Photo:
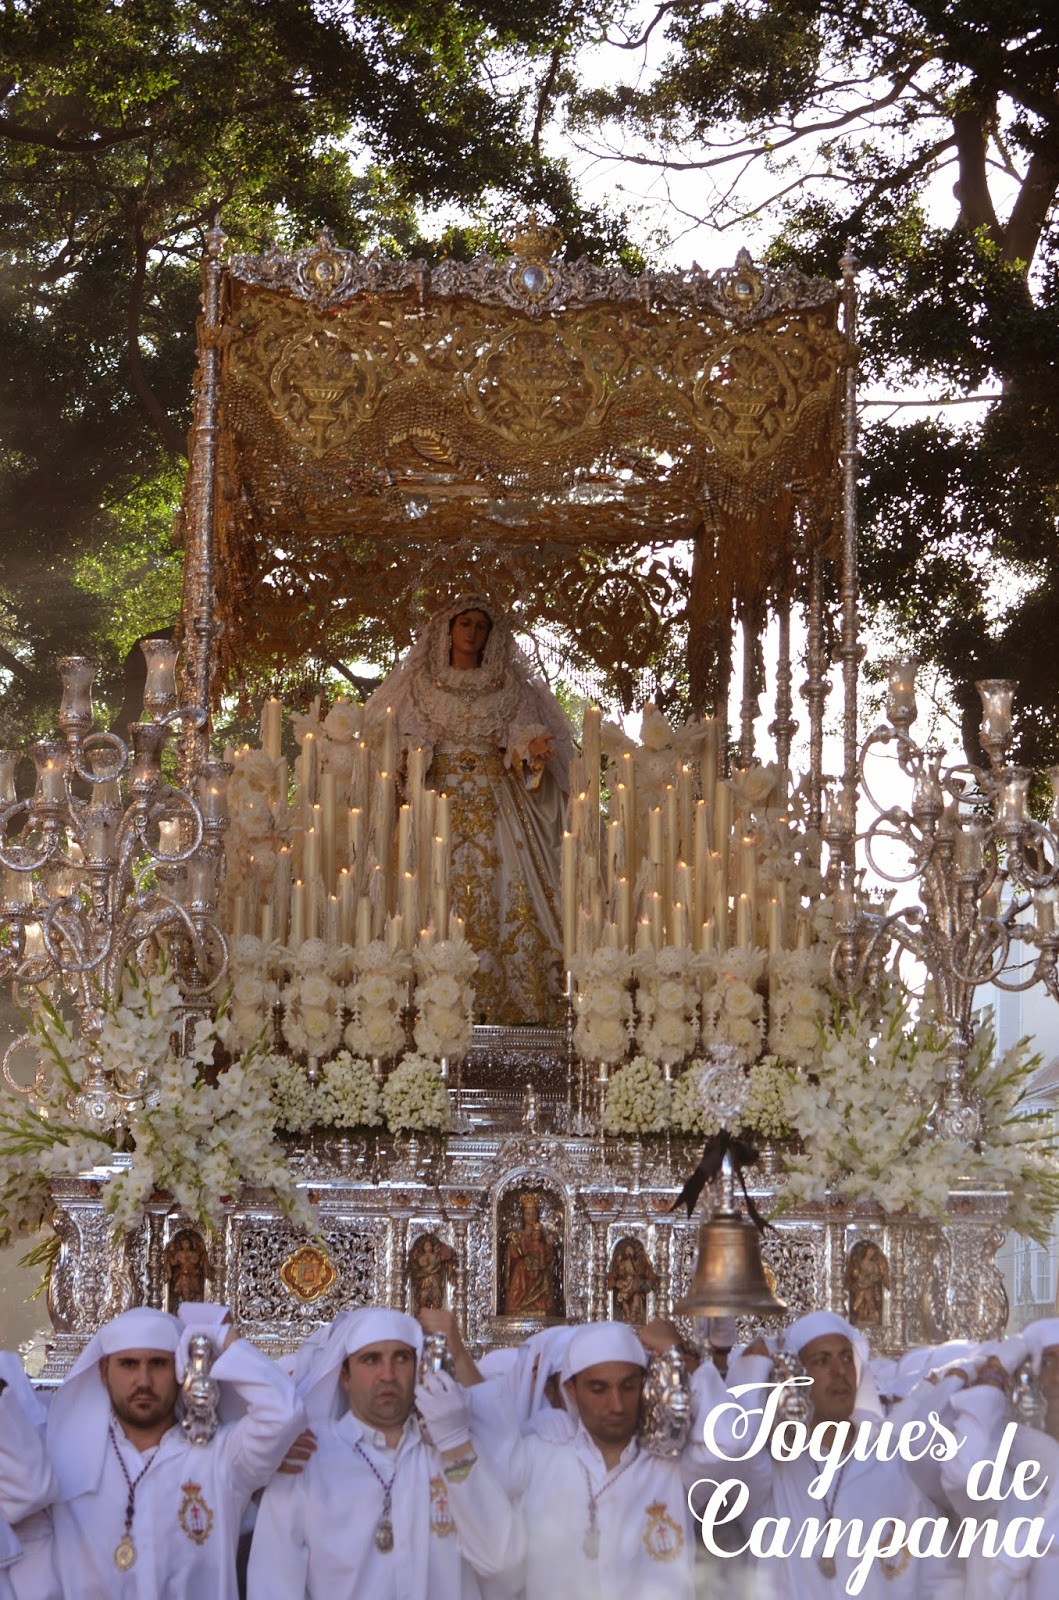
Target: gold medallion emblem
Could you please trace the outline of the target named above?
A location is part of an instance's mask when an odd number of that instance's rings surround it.
[[[296,1250],[283,1262],[279,1273],[281,1280],[291,1293],[304,1303],[312,1303],[327,1294],[337,1279],[337,1269],[324,1248],[312,1245],[303,1245]]]
[[[196,1545],[204,1545],[211,1531],[214,1517],[213,1512],[204,1501],[200,1485],[189,1480],[181,1486],[184,1497],[178,1513],[178,1522],[185,1533]]]
[[[669,1514],[664,1502],[654,1502],[646,1508],[647,1524],[642,1537],[644,1546],[651,1558],[661,1563],[676,1560],[685,1546],[683,1529]]]
[[[113,1558],[115,1567],[122,1572],[128,1571],[134,1564],[136,1560],[136,1553],[134,1544],[130,1536],[126,1534],[115,1549]]]
[[[445,1481],[442,1476],[433,1476],[430,1481],[430,1531],[440,1537],[445,1537],[455,1534],[457,1530],[450,1511]]]

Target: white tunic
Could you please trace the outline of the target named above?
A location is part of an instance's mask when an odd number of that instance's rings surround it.
[[[724,1446],[724,1459],[714,1458],[707,1474],[717,1480],[736,1479],[746,1484],[750,1495],[739,1527],[744,1545],[753,1525],[767,1518],[790,1520],[783,1544],[789,1550],[807,1519],[823,1523],[833,1517],[844,1525],[857,1518],[868,1534],[875,1523],[892,1518],[908,1524],[917,1518],[942,1515],[913,1481],[900,1458],[884,1461],[871,1454],[867,1460],[850,1460],[821,1499],[809,1493],[810,1484],[821,1474],[821,1464],[805,1453],[792,1460],[774,1460],[767,1445],[748,1458],[737,1460],[757,1431],[757,1416],[740,1442],[732,1438]],[[859,1563],[843,1538],[834,1556],[834,1575],[821,1566],[818,1554],[754,1558],[758,1593],[776,1600],[839,1600]],[[864,1600],[905,1600],[930,1593],[944,1565],[937,1560],[911,1558],[906,1550],[887,1560],[873,1560],[858,1591]],[[754,1356],[734,1362],[729,1375],[732,1384],[770,1382],[771,1358]],[[935,1392],[928,1386],[902,1403],[889,1418],[895,1428],[928,1412]],[[764,1404],[766,1390],[741,1397],[748,1410]],[[729,1528],[719,1529],[718,1544],[730,1543]],[[877,1434],[882,1417],[870,1425]],[[699,1491],[695,1500],[700,1507],[705,1496]]]
[[[241,1518],[252,1493],[267,1483],[304,1425],[291,1382],[277,1365],[240,1339],[215,1360],[212,1371],[219,1382],[229,1382],[248,1407],[240,1421],[221,1427],[208,1445],[192,1446],[178,1426],[169,1430],[153,1452],[139,1453],[115,1421],[113,1434],[131,1480],[151,1461],[136,1489],[132,1537],[136,1551],[135,1565],[123,1574],[114,1565],[114,1551],[124,1535],[128,1488],[114,1448],[108,1442],[98,1487],[56,1505],[54,1512],[56,1558],[65,1596],[79,1600],[237,1600],[235,1557]],[[76,1439],[72,1439],[61,1446],[76,1449]]]
[[[515,1572],[522,1554],[521,1525],[488,1459],[479,1449],[477,1462],[462,1482],[447,1481],[440,1456],[422,1439],[417,1422],[410,1418],[396,1449],[388,1449],[383,1435],[367,1428],[348,1411],[337,1421],[316,1427],[319,1447],[301,1474],[276,1476],[261,1500],[251,1551],[248,1590],[250,1600],[476,1600],[486,1591],[482,1581]],[[392,1481],[393,1549],[380,1552],[373,1537],[383,1511],[384,1486]]]
[[[999,1477],[1002,1498],[971,1499],[967,1491],[969,1473],[978,1463],[997,1460],[1007,1424],[1012,1420],[1006,1396],[991,1385],[976,1385],[955,1396],[952,1407],[954,1424],[962,1442],[959,1455],[943,1468],[943,1479],[956,1515],[976,1518],[979,1523],[991,1517],[1003,1528],[1016,1519],[1042,1518],[1043,1526],[1038,1544],[1043,1548],[1052,1538],[1052,1548],[1039,1558],[1000,1551],[988,1558],[977,1548],[966,1560],[965,1600],[1053,1600],[1059,1590],[1059,1443],[1046,1432],[1019,1425],[1009,1448],[1006,1467]],[[1023,1483],[1024,1498],[1012,1491],[1013,1472],[1021,1463],[1032,1461],[1041,1469]],[[980,1473],[976,1491],[982,1493],[989,1473]]]
[[[46,1510],[56,1496],[57,1486],[37,1420],[28,1412],[38,1409],[18,1356],[0,1351],[0,1375],[8,1384],[0,1397],[0,1600],[59,1600],[60,1592],[52,1567],[50,1518]]]
[[[609,1471],[596,1445],[579,1422],[572,1438],[561,1439],[530,1435],[521,1442],[523,1509],[526,1526],[525,1600],[555,1600],[558,1595],[576,1595],[578,1600],[690,1600],[693,1593],[694,1530],[686,1499],[685,1479],[679,1463],[650,1456],[640,1450],[638,1436],[627,1445],[616,1467]],[[597,1543],[590,1536],[592,1496],[596,1502]]]

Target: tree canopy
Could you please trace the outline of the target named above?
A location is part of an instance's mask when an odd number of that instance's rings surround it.
[[[703,203],[685,205],[719,230],[763,230],[769,259],[832,275],[847,247],[863,264],[861,341],[867,390],[965,400],[985,392],[993,397],[970,425],[912,406],[891,406],[881,421],[870,411],[863,437],[862,576],[867,607],[886,615],[894,634],[945,669],[959,702],[967,749],[977,755],[978,676],[1018,676],[1022,756],[1031,760],[1059,755],[1059,660],[1043,641],[1057,620],[1059,461],[1054,444],[1059,421],[1056,197],[1059,190],[1059,18],[1036,0],[874,0],[852,7],[830,0],[759,0],[702,6],[670,0],[642,13],[637,30],[611,30],[611,47],[644,63],[629,80],[571,93],[566,108],[572,135],[583,149],[668,175],[700,174]]]
[[[116,660],[131,636],[172,622],[179,565],[167,535],[183,464],[203,235],[218,207],[235,249],[301,244],[327,225],[342,244],[435,258],[492,243],[532,205],[560,222],[571,253],[636,265],[630,219],[612,204],[586,205],[576,179],[578,150],[676,181],[690,173],[699,197],[659,219],[674,234],[694,215],[740,245],[748,229],[769,261],[832,276],[847,246],[864,263],[861,340],[868,395],[885,387],[911,403],[867,410],[862,469],[862,577],[866,602],[900,639],[946,669],[960,703],[968,749],[975,750],[975,676],[1019,676],[1023,756],[1056,759],[1059,656],[1041,645],[1055,619],[1058,560],[1056,191],[1059,186],[1059,21],[1033,0],[877,0],[853,8],[831,0],[666,0],[654,7],[617,0],[370,0],[23,0],[0,10],[0,329],[8,359],[0,377],[0,667],[12,676],[0,739],[54,705],[53,656],[84,641]],[[986,393],[988,405],[935,414],[923,398],[965,400]],[[670,598],[680,603],[684,569],[675,566]]]
[[[561,40],[594,24],[592,6],[500,0],[385,0],[371,4],[324,0],[27,0],[0,8],[0,326],[6,358],[0,382],[0,666],[10,677],[0,743],[33,718],[50,720],[55,702],[54,657],[73,647],[97,647],[113,667],[131,637],[172,624],[178,600],[180,562],[167,541],[184,465],[204,231],[219,212],[234,250],[301,244],[327,226],[345,246],[431,255],[476,249],[484,227],[446,220],[470,215],[487,195],[490,223],[499,231],[535,203],[556,214],[579,250],[612,256],[626,245],[622,222],[578,206],[564,165],[541,154],[538,102]]]

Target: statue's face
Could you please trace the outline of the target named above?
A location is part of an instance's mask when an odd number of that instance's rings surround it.
[[[539,1223],[539,1209],[536,1203],[532,1202],[523,1202],[522,1207],[522,1217],[524,1225],[535,1225]]]
[[[459,666],[469,662],[475,665],[479,663],[492,627],[491,619],[480,609],[472,609],[455,616],[449,626],[451,664]]]

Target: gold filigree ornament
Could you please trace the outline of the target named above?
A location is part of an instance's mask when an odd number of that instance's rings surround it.
[[[314,1245],[303,1245],[294,1251],[283,1263],[279,1271],[280,1279],[288,1290],[303,1304],[311,1304],[324,1297],[337,1280],[337,1270],[325,1249]]]
[[[363,618],[397,618],[397,633],[412,623],[436,569],[453,578],[453,551],[476,545],[469,567],[532,630],[555,627],[624,695],[660,646],[660,619],[676,598],[659,576],[673,544],[695,551],[696,581],[688,626],[704,640],[739,612],[793,591],[809,550],[826,545],[836,525],[839,404],[848,352],[839,328],[839,291],[831,282],[758,269],[744,251],[728,271],[660,273],[647,278],[562,258],[559,230],[531,218],[513,234],[510,259],[427,264],[356,256],[322,236],[309,250],[237,258],[225,268],[216,321],[201,332],[196,441],[215,427],[209,460],[197,447],[183,511],[189,571],[207,543],[218,625],[215,690],[234,676],[339,657]]]
[[[525,223],[517,225],[512,236],[504,241],[514,257],[508,272],[508,282],[514,291],[532,304],[538,304],[549,296],[556,284],[556,273],[551,263],[563,247],[564,237],[560,229],[553,225],[540,225],[535,214],[531,214]]]

